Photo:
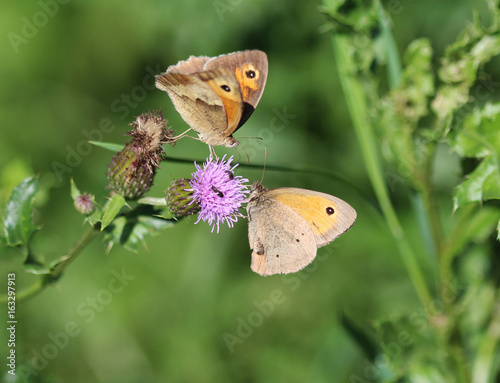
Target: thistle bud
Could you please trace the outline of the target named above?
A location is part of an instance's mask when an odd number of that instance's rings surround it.
[[[89,215],[93,212],[95,207],[94,202],[94,198],[92,195],[84,193],[80,195],[75,199],[74,204],[75,207],[78,212],[85,215]]]
[[[135,199],[140,197],[149,190],[153,183],[154,177],[158,168],[164,153],[162,143],[172,143],[172,131],[166,128],[167,122],[160,111],[155,112],[148,112],[137,117],[136,121],[130,124],[134,129],[126,133],[132,138],[125,146],[124,149],[117,153],[108,167],[107,177],[109,182],[108,187],[111,190],[122,195],[128,199]]]
[[[194,214],[199,212],[200,208],[196,202],[192,199],[193,192],[190,185],[190,179],[185,178],[172,181],[166,193],[166,198],[167,206],[172,213],[177,217],[181,217]]]

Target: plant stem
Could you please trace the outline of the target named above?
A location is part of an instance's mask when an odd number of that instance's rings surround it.
[[[406,238],[390,200],[378,155],[372,126],[369,118],[363,86],[352,71],[356,66],[349,54],[349,44],[345,37],[334,35],[332,39],[333,49],[339,71],[340,81],[345,95],[346,101],[361,148],[369,177],[387,223],[395,240],[405,266],[418,296],[424,307],[430,307],[432,299],[422,272],[414,254]]]
[[[435,152],[435,144],[433,144],[427,148],[427,155],[422,182],[421,195],[422,193],[425,208],[428,217],[435,249],[437,256],[442,257],[443,237],[443,231],[437,202],[435,197],[434,190],[432,183],[432,178],[433,164]]]
[[[500,303],[497,304],[493,312],[492,318],[487,330],[482,336],[479,344],[478,353],[474,361],[472,368],[472,382],[477,383],[487,383],[492,382],[492,377],[490,376],[492,372],[493,363],[496,357],[498,357],[498,349],[500,341]]]
[[[352,183],[349,179],[338,173],[326,168],[297,163],[291,163],[275,165],[261,164],[249,164],[241,163],[238,167],[245,168],[262,170],[264,169],[270,171],[282,171],[313,174],[326,177],[344,184],[354,190],[367,201],[371,201],[371,197],[363,190],[356,185]],[[205,160],[198,160],[182,158],[176,158],[168,157],[163,160],[167,161],[192,164],[195,161],[199,163]],[[373,200],[371,205],[375,205]]]
[[[58,279],[66,268],[81,252],[99,233],[99,229],[90,227],[79,238],[66,253],[65,255],[56,261],[55,266],[51,269],[49,273],[44,275],[32,285],[18,293],[16,297],[16,301],[24,300],[32,297],[42,291],[44,288]],[[0,303],[7,301],[7,296],[0,296]]]
[[[397,48],[391,28],[389,21],[389,17],[386,15],[385,10],[383,6],[379,0],[377,0],[376,5],[378,13],[378,19],[381,26],[381,29],[387,51],[387,60],[388,76],[390,88],[394,88],[398,86],[401,78],[402,69],[400,60]]]

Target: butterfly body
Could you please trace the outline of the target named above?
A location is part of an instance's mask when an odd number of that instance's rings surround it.
[[[268,190],[258,182],[254,182],[247,207],[249,226],[249,238],[250,246],[253,250],[251,267],[253,271],[264,276],[280,273],[284,274],[299,271],[313,261],[316,256],[317,248],[324,246],[346,231],[353,225],[356,218],[356,212],[349,204],[338,198],[327,194],[309,190],[296,188],[280,188]]]
[[[212,146],[222,145],[228,147],[235,147],[238,143],[232,134],[245,123],[255,109],[262,95],[267,78],[268,66],[266,53],[256,50],[250,50],[213,57],[201,56],[197,57],[193,56],[186,60],[169,67],[165,73],[156,77],[156,87],[167,92],[177,110],[192,129],[198,133],[200,140]]]

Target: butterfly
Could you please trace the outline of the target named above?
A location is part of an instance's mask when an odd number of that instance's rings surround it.
[[[211,146],[217,146],[221,145],[231,148],[237,146],[239,142],[231,135],[246,122],[258,105],[265,87],[268,71],[268,63],[267,56],[264,52],[257,50],[247,50],[218,56],[217,57],[193,56],[168,68],[166,72],[156,77],[156,88],[167,92],[177,110],[189,126],[198,133],[200,140]]]
[[[251,270],[261,275],[285,274],[299,271],[309,264],[315,259],[318,248],[326,245],[345,232],[354,224],[357,214],[354,208],[344,201],[336,197],[323,193],[304,189],[284,187],[269,190],[257,181],[252,186],[249,201],[247,205],[249,242],[252,252]]]

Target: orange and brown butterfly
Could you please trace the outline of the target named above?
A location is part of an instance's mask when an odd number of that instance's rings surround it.
[[[266,83],[268,71],[268,63],[266,54],[258,50],[247,50],[214,57],[193,56],[168,68],[166,72],[156,77],[156,88],[167,92],[177,110],[189,126],[198,133],[200,140],[211,146],[218,146],[235,147],[239,143],[231,135],[246,122],[260,101]]]

